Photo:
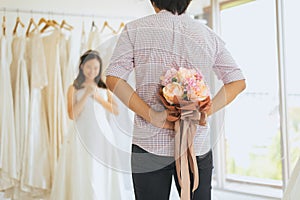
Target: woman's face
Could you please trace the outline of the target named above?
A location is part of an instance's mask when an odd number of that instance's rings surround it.
[[[96,59],[92,59],[88,61],[82,66],[84,77],[85,75],[86,80],[94,80],[97,76],[99,74],[100,68],[100,64],[98,60]]]

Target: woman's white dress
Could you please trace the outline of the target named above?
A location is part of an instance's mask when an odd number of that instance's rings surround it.
[[[18,180],[19,180],[21,172],[24,150],[25,139],[27,136],[28,126],[28,122],[29,92],[29,87],[27,69],[25,58],[26,38],[22,36],[14,36],[12,43],[12,61],[10,69],[11,74],[11,78],[13,99],[14,108],[15,126],[16,139],[17,149],[17,156],[18,176]]]
[[[106,116],[107,112],[102,105],[97,102],[91,97],[89,97],[80,115],[74,120],[62,149],[57,167],[50,200],[80,200],[84,199],[93,200],[101,200],[105,199],[110,200],[117,200],[126,199],[122,193],[125,191],[121,172],[115,170],[119,164],[119,155],[116,150],[113,133],[112,132]],[[81,89],[76,94],[76,100],[79,101],[82,97],[84,95],[85,89]],[[97,89],[102,98],[107,99],[107,90],[103,89]]]
[[[26,51],[26,56],[30,93],[28,127],[27,136],[25,140],[24,151],[24,155],[22,164],[21,183],[20,189],[26,194],[20,194],[22,199],[26,199],[26,197],[43,197],[49,195],[51,187],[51,178],[49,150],[49,139],[48,141],[49,134],[47,122],[44,97],[42,96],[42,92],[48,84],[48,81],[46,64],[43,41],[40,33],[34,32],[27,38]]]
[[[53,32],[43,38],[43,43],[46,48],[44,48],[45,55],[46,59],[48,80],[48,85],[43,92],[45,98],[47,119],[48,123],[49,133],[49,145],[51,168],[51,178],[53,178],[55,173],[55,169],[58,159],[61,146],[63,142],[63,137],[67,130],[67,116],[63,89],[62,82],[60,60],[60,50],[59,46],[61,30],[53,30]]]
[[[15,129],[14,117],[13,104],[12,89],[11,85],[9,65],[7,61],[8,55],[8,50],[7,41],[5,36],[0,36],[0,91],[1,95],[0,102],[0,190],[4,190],[10,188],[14,186],[15,182],[18,178],[17,152]]]
[[[72,45],[72,35],[68,36],[65,33],[61,32],[60,37],[59,47],[60,55],[60,62],[61,70],[62,84],[64,96],[67,97],[67,95],[68,87],[71,85],[75,78],[74,67],[75,64],[74,59],[75,55],[74,54],[74,49]]]

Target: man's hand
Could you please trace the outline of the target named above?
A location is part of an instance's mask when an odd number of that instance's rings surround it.
[[[211,109],[212,103],[212,102],[210,98],[211,97],[208,97],[204,100],[199,102],[199,109],[198,109],[200,113],[209,113],[207,112]]]
[[[151,108],[149,112],[150,118],[150,123],[155,126],[161,128],[174,130],[174,122],[168,121],[169,112],[166,110],[159,112],[152,109]]]
[[[206,124],[208,113],[211,113],[212,102],[209,96],[206,99],[200,102],[199,103],[199,107],[198,111],[202,114],[199,116],[201,116],[199,121],[199,125],[205,126]]]

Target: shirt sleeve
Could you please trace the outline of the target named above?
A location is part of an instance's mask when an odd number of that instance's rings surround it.
[[[221,79],[224,84],[228,84],[228,83],[240,80],[244,80],[245,78],[241,70],[233,58],[228,50],[226,49],[225,44],[220,38],[216,36],[216,40],[217,50],[215,59],[215,63],[213,67],[213,70],[217,76],[220,81]]]
[[[106,76],[112,76],[120,78],[126,81],[128,80],[128,76],[132,71],[134,67],[133,46],[129,36],[129,32],[127,26],[125,26],[120,36],[116,46],[115,48],[109,65],[105,72]]]

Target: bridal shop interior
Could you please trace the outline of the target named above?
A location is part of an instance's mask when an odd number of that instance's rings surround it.
[[[120,34],[128,22],[155,13],[150,0],[66,0],[62,1],[58,0],[0,0],[1,31],[0,82],[0,200],[16,199],[21,200],[49,200],[53,189],[54,175],[60,169],[57,165],[59,158],[68,156],[70,152],[61,154],[64,144],[68,142],[68,133],[73,122],[69,119],[66,106],[68,89],[77,75],[80,55],[90,49],[97,50],[101,56],[104,72],[108,65]],[[209,117],[211,144],[213,157],[212,200],[300,200],[300,98],[298,53],[300,44],[300,30],[297,26],[300,18],[300,2],[293,0],[192,0],[187,12],[191,17],[211,28],[222,38],[246,77],[247,87],[229,106]],[[82,173],[91,178],[98,187],[108,187],[106,192],[114,194],[119,189],[122,196],[110,195],[112,200],[129,200],[134,198],[130,169],[130,158],[133,120],[134,114],[123,105],[120,100],[115,99],[119,107],[119,114],[108,121],[115,135],[107,137],[110,142],[127,154],[124,158],[122,170],[102,172],[98,162],[93,172],[86,174],[84,162],[72,158],[75,165],[83,166]],[[210,90],[213,96],[223,84],[212,74]],[[180,200],[174,182],[171,189],[170,200]],[[61,175],[63,181],[76,175],[71,168],[69,172]],[[134,72],[128,81],[135,89]],[[105,177],[115,177],[108,182],[102,183]],[[58,185],[54,190],[65,190]],[[65,197],[65,200],[76,200],[76,198]],[[81,154],[83,150],[75,149],[76,153]],[[81,187],[87,187],[84,181]],[[53,33],[58,35],[53,39]],[[97,200],[102,198],[90,198]],[[74,180],[83,181],[79,178]]]

